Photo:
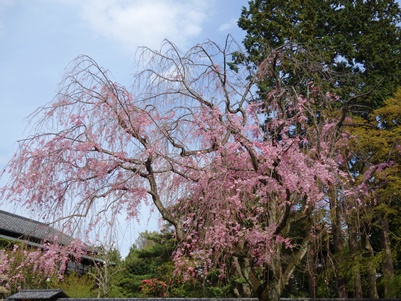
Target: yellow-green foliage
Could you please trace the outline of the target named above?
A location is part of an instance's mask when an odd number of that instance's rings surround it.
[[[351,171],[359,181],[367,181],[367,176],[366,172],[371,168],[380,164],[389,164],[384,168],[376,168],[370,179],[371,186],[375,185],[375,196],[383,201],[390,201],[396,197],[400,197],[401,177],[400,169],[401,157],[401,88],[399,88],[393,97],[385,101],[383,106],[372,112],[369,119],[365,120],[359,117],[353,117],[353,126],[349,129],[354,138],[350,145],[351,151],[355,156],[355,164]]]
[[[70,273],[72,274],[65,275],[63,280],[61,282],[57,279],[52,279],[49,285],[50,288],[58,288],[62,290],[71,298],[93,298],[97,297],[97,291],[95,287],[95,281],[91,276],[87,275],[83,275],[81,276],[75,273]]]

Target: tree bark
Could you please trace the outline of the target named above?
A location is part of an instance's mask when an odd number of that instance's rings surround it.
[[[241,269],[241,273],[257,296],[259,301],[279,301],[285,287],[295,268],[302,260],[306,254],[311,239],[308,235],[302,242],[299,247],[290,257],[287,265],[282,264],[283,259],[281,256],[281,250],[282,246],[278,245],[275,249],[276,252],[269,265],[266,269],[263,281],[258,278],[250,263],[250,259],[246,258],[238,258],[238,265]]]
[[[242,283],[241,281],[241,289],[242,293],[238,292],[238,297],[251,297],[252,294],[251,291],[250,285],[246,282]],[[245,277],[243,273],[242,272],[240,264],[237,257],[233,257],[233,260],[236,273],[238,276],[245,279]]]
[[[308,288],[309,298],[315,299],[316,297],[316,276],[317,272],[315,258],[315,250],[314,250],[310,247],[308,251],[306,261],[307,259],[307,264],[308,284]]]
[[[394,277],[394,268],[392,255],[391,248],[391,244],[389,234],[389,229],[388,222],[381,216],[379,221],[380,225],[379,233],[380,235],[380,242],[381,248],[383,252],[383,261],[382,265],[383,275],[384,280],[383,283],[384,294],[383,298],[392,298],[396,297],[392,291],[391,292],[390,284]]]
[[[332,186],[330,196],[330,206],[332,226],[333,244],[333,250],[334,256],[336,260],[334,265],[336,278],[336,285],[338,293],[338,298],[348,298],[346,287],[346,280],[343,275],[343,254],[342,256],[343,248],[343,237],[341,227],[342,212],[341,208],[341,204],[339,204],[336,192],[336,188]]]
[[[261,301],[279,301],[282,291],[282,286],[279,282],[279,280],[273,280],[275,281],[270,281],[270,282],[261,293],[262,294],[258,295],[258,300]]]
[[[366,267],[367,271],[368,293],[368,297],[371,298],[378,298],[377,286],[376,281],[376,270],[374,262],[374,251],[372,247],[368,236],[366,232],[362,234],[362,238],[361,240],[364,250],[364,255],[367,260],[365,261],[367,262]]]
[[[353,221],[350,221],[349,226],[349,246],[351,254],[351,259],[355,259],[359,258],[360,253],[360,249],[358,245],[358,228]],[[360,267],[360,263],[357,259],[356,261],[352,268],[353,270],[353,275],[354,287],[353,298],[357,298],[358,299],[362,298],[362,284]]]

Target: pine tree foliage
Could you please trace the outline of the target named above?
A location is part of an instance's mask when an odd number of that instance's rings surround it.
[[[373,106],[380,104],[384,100],[392,95],[400,84],[401,60],[401,33],[399,25],[401,20],[401,12],[398,3],[393,0],[344,1],[322,0],[298,0],[289,2],[278,0],[269,1],[265,0],[254,0],[249,2],[249,6],[243,8],[238,24],[247,33],[243,43],[250,57],[236,57],[237,61],[248,61],[258,66],[270,49],[279,47],[289,42],[300,45],[313,51],[320,62],[331,69],[341,73],[345,71],[353,74],[352,80],[345,82],[339,82],[335,88],[338,95],[346,102],[354,103],[357,95],[364,95],[363,99],[359,99],[358,103]],[[298,72],[289,73],[289,77],[297,77]],[[262,86],[262,91],[274,88]],[[293,56],[303,55],[294,50]]]

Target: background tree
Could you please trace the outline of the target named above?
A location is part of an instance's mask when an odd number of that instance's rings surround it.
[[[304,47],[315,53],[318,60],[333,70],[340,73],[345,72],[354,74],[351,81],[348,77],[347,82],[340,81],[333,89],[343,102],[355,104],[355,95],[365,95],[359,99],[359,103],[371,105],[376,105],[392,95],[400,85],[401,55],[401,32],[398,24],[401,20],[401,12],[397,1],[392,0],[370,1],[354,1],[342,0],[336,1],[300,0],[288,2],[280,0],[250,0],[248,7],[243,8],[238,24],[247,33],[243,42],[248,54],[247,61],[254,64],[257,68],[269,51],[290,42]],[[288,80],[296,80],[299,75],[299,70],[283,67],[284,71],[288,76]],[[268,82],[259,87],[263,91],[275,88]],[[302,60],[302,53],[295,51],[292,53]]]
[[[177,243],[173,237],[173,233],[165,232],[160,233],[154,232],[142,232],[135,243],[130,249],[129,253],[122,263],[122,267],[121,271],[117,276],[118,280],[117,284],[120,288],[124,297],[157,297],[157,295],[152,295],[151,291],[144,292],[141,288],[143,280],[159,279],[165,283],[169,283],[173,281],[171,265],[172,266],[171,256]]]
[[[52,278],[48,288],[57,289],[61,289],[65,294],[71,298],[96,298],[98,293],[94,279],[90,275],[86,274],[84,275],[80,275],[76,273],[71,273],[64,276],[62,280],[56,278]]]
[[[93,261],[94,264],[88,274],[95,280],[97,291],[97,298],[103,298],[110,297],[112,291],[114,287],[112,279],[119,271],[121,267],[121,257],[119,251],[111,246],[107,246],[103,245],[96,249],[96,258],[102,261]]]
[[[366,192],[359,196],[358,203],[361,210],[359,216],[359,226],[363,234],[369,237],[377,262],[375,267],[381,276],[378,280],[378,290],[384,297],[392,297],[396,296],[393,288],[395,279],[395,266],[394,259],[397,253],[396,245],[398,240],[397,229],[394,218],[398,215],[400,195],[399,191],[400,179],[400,143],[401,101],[401,91],[399,88],[394,96],[386,100],[381,107],[373,111],[369,120],[364,120],[354,117],[350,130],[353,136],[350,153],[355,159],[349,161],[355,163],[350,166],[351,172],[354,176],[356,189]],[[375,285],[377,276],[373,278]]]
[[[234,297],[233,288],[230,283],[219,278],[212,274],[206,277],[195,277],[187,281],[183,281],[183,277],[174,273],[174,263],[172,259],[173,253],[177,246],[172,229],[165,229],[161,233],[153,232],[147,232],[141,233],[138,239],[123,262],[115,284],[120,288],[120,297],[182,297]]]

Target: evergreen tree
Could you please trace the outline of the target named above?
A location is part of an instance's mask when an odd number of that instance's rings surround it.
[[[121,271],[117,276],[116,286],[119,293],[116,297],[200,297],[230,297],[234,295],[233,290],[234,281],[231,282],[219,280],[218,274],[211,274],[206,279],[199,269],[199,276],[184,282],[182,277],[174,273],[174,263],[172,259],[172,255],[177,245],[176,241],[171,230],[165,230],[160,233],[156,232],[145,232],[141,233],[135,244],[131,248],[129,253],[122,263]]]
[[[364,95],[358,103],[373,105],[377,105],[392,95],[401,83],[401,33],[399,25],[401,18],[401,12],[396,0],[370,0],[366,1],[356,0],[297,0],[293,1],[271,0],[251,0],[247,8],[243,8],[238,25],[247,32],[246,36],[243,42],[248,54],[248,63],[258,66],[272,49],[280,47],[290,42],[294,47],[287,50],[302,60],[304,53],[298,49],[300,45],[314,54],[315,59],[331,70],[335,70],[339,76],[336,80],[336,86],[331,88],[346,102],[355,103],[355,96]],[[300,75],[300,70],[289,66],[281,66],[281,75],[292,81],[296,81]],[[274,89],[271,82],[263,82],[260,86],[262,92],[267,90]],[[347,77],[346,81],[341,80],[341,75],[346,71],[353,74],[352,78]],[[245,61],[244,56],[236,56],[236,62]],[[310,80],[319,80],[316,76]]]

